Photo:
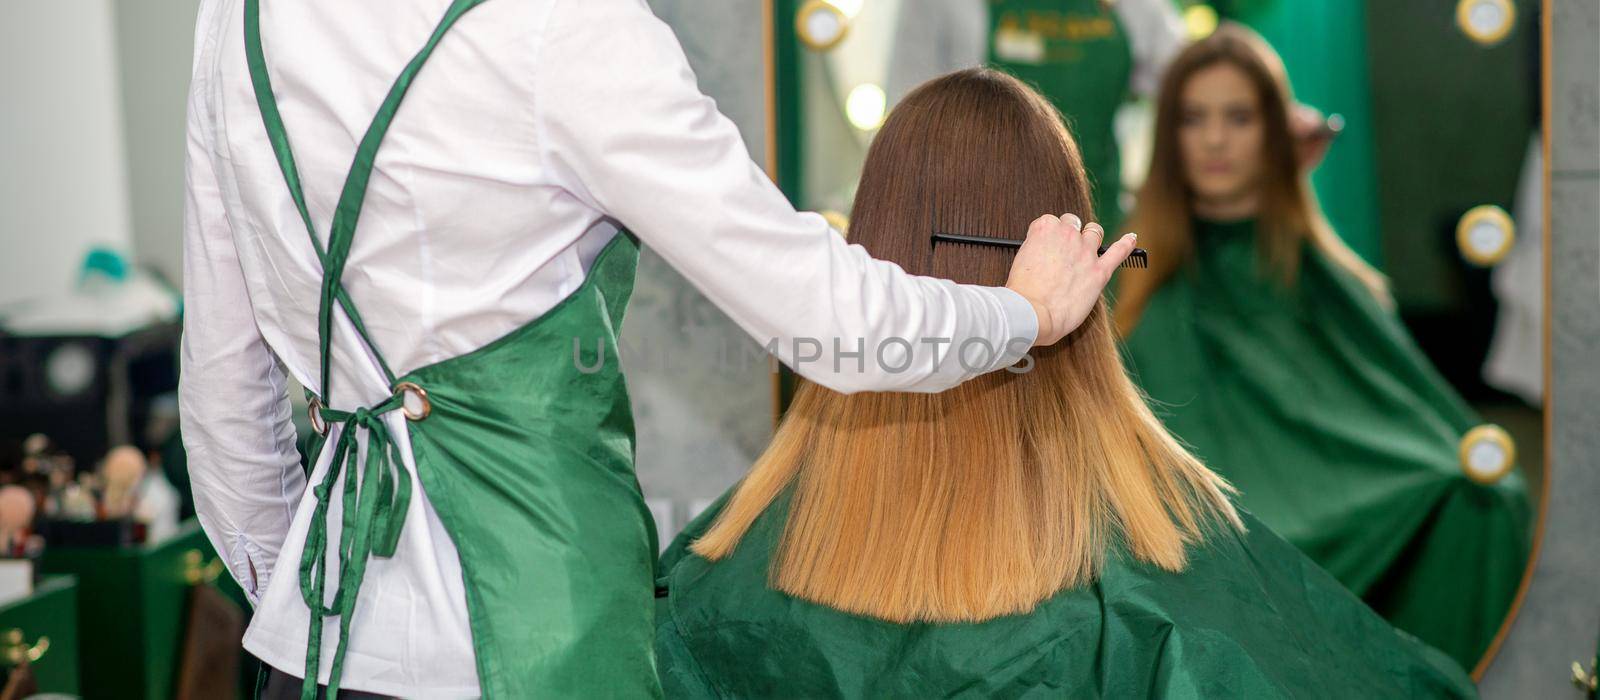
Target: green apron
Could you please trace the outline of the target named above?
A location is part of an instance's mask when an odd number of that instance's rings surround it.
[[[1032,85],[1061,111],[1079,147],[1092,185],[1096,219],[1109,231],[1115,231],[1121,220],[1121,172],[1120,155],[1114,132],[1114,116],[1129,94],[1133,63],[1131,47],[1120,21],[1107,0],[998,0],[990,3],[991,26],[989,56],[990,64]]]
[[[1297,284],[1290,290],[1264,273],[1258,257],[1254,222],[1196,225],[1197,255],[1154,295],[1125,345],[1130,369],[1171,431],[1187,442],[1206,463],[1241,490],[1240,502],[1325,568],[1387,619],[1472,667],[1503,621],[1528,559],[1529,509],[1521,476],[1514,471],[1489,487],[1470,480],[1459,465],[1458,446],[1464,433],[1482,422],[1429,364],[1392,313],[1381,307],[1364,286],[1307,246]]]
[[[327,696],[336,697],[351,618],[369,557],[393,556],[411,494],[405,465],[381,415],[405,410],[417,476],[459,553],[478,677],[484,698],[659,696],[652,651],[654,526],[635,477],[633,419],[616,351],[618,331],[632,286],[638,249],[630,235],[622,232],[599,254],[582,286],[543,316],[471,353],[395,376],[390,372],[340,282],[376,153],[412,79],[454,21],[484,0],[455,0],[427,43],[398,77],[360,144],[323,250],[307,212],[289,142],[269,81],[259,35],[259,0],[245,0],[246,53],[258,102],[288,187],[324,266],[319,325],[323,395],[312,400],[321,423],[340,426],[328,472],[314,487],[316,506],[298,576],[311,615],[303,697],[315,697],[324,617],[338,617],[340,629]],[[338,410],[328,392],[331,322],[335,303],[342,307],[396,389],[392,397],[378,405]],[[329,543],[326,512],[333,497],[343,498],[344,515],[338,539]],[[367,459],[357,465],[356,434],[368,434]],[[330,547],[338,553],[339,571],[327,573],[324,561]],[[326,590],[329,575],[336,577],[331,599]],[[334,494],[341,473],[345,475],[342,494]]]
[[[1249,533],[1216,534],[1205,546],[1191,549],[1189,569],[1176,575],[1113,553],[1096,583],[1058,593],[1029,613],[972,624],[894,624],[849,614],[787,596],[768,587],[768,570],[787,517],[786,497],[760,516],[731,556],[714,563],[686,552],[683,543],[703,533],[722,504],[711,507],[680,536],[661,564],[669,594],[658,616],[656,643],[664,688],[674,698],[806,697],[811,698],[1261,698],[1272,697],[1409,698],[1476,697],[1471,681],[1454,661],[1390,626],[1304,556],[1245,513]]]

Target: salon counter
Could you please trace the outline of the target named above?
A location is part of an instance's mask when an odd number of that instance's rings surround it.
[[[47,548],[38,565],[44,574],[68,574],[76,578],[76,597],[76,634],[80,650],[81,694],[86,700],[142,698],[163,700],[180,696],[181,674],[193,595],[198,586],[214,585],[235,603],[243,599],[234,582],[225,574],[197,521],[190,519],[181,526],[178,534],[160,543],[128,548]],[[205,651],[197,655],[197,668],[231,657],[216,650],[231,644],[236,655],[238,640],[221,638],[214,605],[200,627]]]

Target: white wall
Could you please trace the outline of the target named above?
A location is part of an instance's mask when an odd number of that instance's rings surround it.
[[[107,245],[127,251],[131,244],[128,185],[121,103],[113,38],[112,0],[50,0],[46,2],[7,2],[0,12],[0,304],[69,287],[86,251],[94,245]]]
[[[116,0],[113,21],[126,144],[133,252],[137,261],[160,272],[176,286],[181,282],[183,173],[187,95],[192,63],[192,43],[199,0]]]

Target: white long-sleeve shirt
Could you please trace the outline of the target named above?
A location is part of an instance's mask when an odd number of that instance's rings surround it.
[[[702,95],[671,32],[638,0],[491,0],[469,13],[447,34],[413,84],[377,157],[344,283],[395,373],[465,354],[538,317],[579,286],[598,251],[626,225],[759,342],[777,339],[780,358],[794,365],[794,338],[817,338],[822,357],[796,367],[802,375],[836,389],[936,391],[1017,360],[1038,332],[1032,306],[1013,292],[912,276],[845,243],[817,215],[797,213],[750,159],[734,126]],[[318,394],[317,306],[321,270],[268,143],[244,60],[242,0],[203,0],[198,17],[188,122],[185,224],[185,330],[180,410],[198,514],[209,537],[258,607],[244,646],[275,668],[302,674],[308,618],[295,575],[314,500],[298,464],[287,393],[289,375]],[[436,25],[450,0],[262,0],[261,27],[267,64],[299,167],[310,212],[322,241],[357,143],[394,78]],[[354,616],[343,687],[409,697],[472,696],[478,690],[458,554],[414,475],[414,492],[396,557],[371,562]],[[342,313],[335,313],[332,406],[370,405],[389,394],[383,376]],[[950,338],[943,363],[915,362],[902,372],[892,350],[883,364],[847,359],[836,373],[833,338],[842,350],[888,338]],[[974,366],[947,351],[970,338],[1010,349]],[[410,473],[416,472],[403,417],[386,415]],[[338,536],[341,499],[334,498],[328,520],[331,539]],[[331,454],[323,454],[311,476],[321,480]],[[323,639],[337,640],[336,619],[328,619]],[[324,647],[323,682],[331,664],[332,642]]]

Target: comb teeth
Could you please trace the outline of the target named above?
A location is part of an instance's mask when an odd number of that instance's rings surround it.
[[[959,243],[1006,248],[1014,250],[1020,248],[1023,241],[1014,239],[935,232],[930,239],[934,243]]]
[[[1134,268],[1141,269],[1148,268],[1148,254],[1143,248],[1136,248],[1119,264],[1119,268]],[[1109,246],[1101,246],[1098,251],[1098,254],[1103,256],[1109,250]]]
[[[1014,250],[1020,248],[1022,240],[943,233],[934,233],[931,238],[932,243],[959,243],[1007,248]],[[1145,269],[1149,267],[1147,250],[1140,248],[1135,248],[1125,260],[1120,264],[1118,268],[1133,269]],[[1098,251],[1098,255],[1103,255],[1109,250],[1109,246],[1101,246]]]
[[[1132,268],[1143,269],[1148,268],[1148,254],[1143,248],[1135,248],[1130,254],[1119,266],[1121,268]],[[1101,248],[1101,254],[1104,254],[1106,248]]]

